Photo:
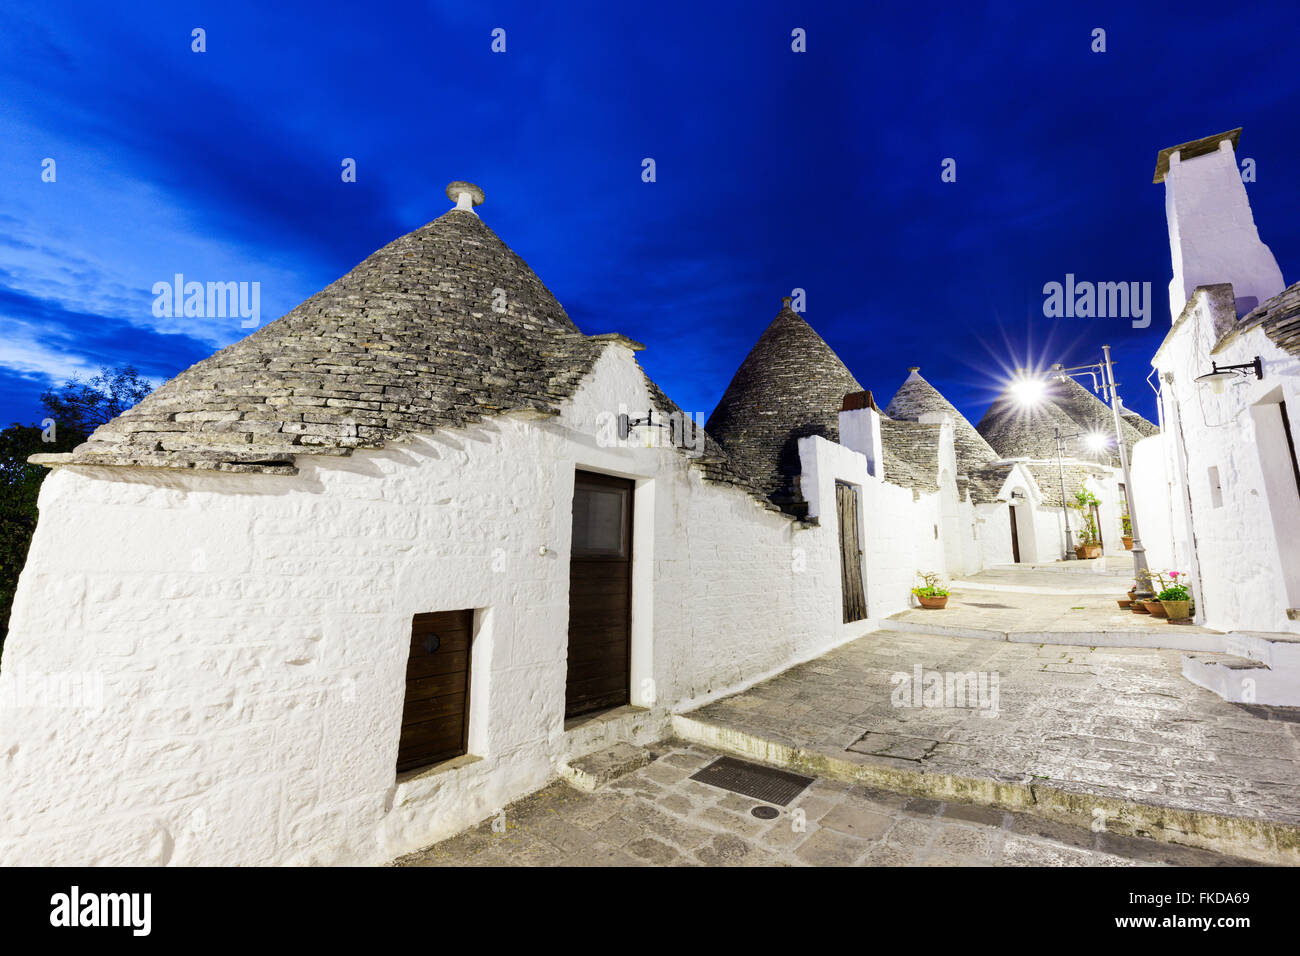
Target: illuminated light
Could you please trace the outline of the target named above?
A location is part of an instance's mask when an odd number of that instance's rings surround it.
[[[1046,383],[1040,379],[1022,378],[1012,383],[1010,391],[1016,403],[1022,406],[1030,406],[1035,405],[1042,401],[1046,391]]]

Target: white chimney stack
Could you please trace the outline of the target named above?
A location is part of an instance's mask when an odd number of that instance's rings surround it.
[[[1164,182],[1173,276],[1169,289],[1171,319],[1176,320],[1197,286],[1232,283],[1238,317],[1285,288],[1282,273],[1271,251],[1259,238],[1234,152],[1241,132],[1241,128],[1162,150],[1159,154],[1153,183]]]
[[[883,477],[883,452],[880,414],[869,391],[846,394],[842,408],[838,415],[839,441],[841,445],[866,457],[869,474],[878,478]]]

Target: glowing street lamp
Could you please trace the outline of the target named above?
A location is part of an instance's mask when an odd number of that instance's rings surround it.
[[[1135,596],[1138,600],[1153,598],[1149,572],[1141,540],[1127,450],[1123,440],[1120,413],[1121,406],[1109,345],[1103,345],[1103,361],[1095,364],[1065,368],[1058,364],[1052,368],[1052,378],[1061,382],[1068,377],[1088,375],[1092,378],[1094,391],[1103,391],[1112,411],[1115,434],[1114,438],[1119,454],[1127,499],[1133,543],[1134,578],[1137,589]],[[1047,382],[1040,378],[1028,376],[1022,373],[1011,386],[1011,392],[1015,400],[1022,405],[1033,405],[1046,394]],[[1109,437],[1095,433],[1086,437],[1090,447],[1099,451],[1109,444]],[[1058,467],[1060,471],[1063,503],[1065,498],[1061,445],[1063,438],[1057,430]],[[1069,546],[1071,539],[1067,513],[1066,524],[1067,560],[1073,552]]]
[[[1023,407],[1031,407],[1037,405],[1045,396],[1047,383],[1040,379],[1022,376],[1011,383],[1010,390],[1016,403]]]
[[[1103,433],[1097,432],[1091,432],[1083,436],[1090,450],[1094,452],[1101,452],[1106,450],[1110,444],[1110,438]]]

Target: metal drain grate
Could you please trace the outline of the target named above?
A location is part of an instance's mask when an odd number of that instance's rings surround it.
[[[776,805],[785,806],[813,782],[813,778],[728,757],[721,757],[692,775],[690,779]]]

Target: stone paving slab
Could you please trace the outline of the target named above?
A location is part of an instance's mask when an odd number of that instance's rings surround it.
[[[946,608],[939,610],[916,608],[889,617],[890,624],[921,625],[940,633],[947,628],[974,638],[974,631],[987,632],[987,636],[1005,640],[1007,635],[1094,634],[1129,634],[1163,640],[1185,647],[1189,638],[1203,639],[1206,649],[1221,636],[1219,632],[1194,625],[1176,625],[1148,614],[1137,614],[1118,608],[1117,599],[1123,597],[1123,587],[1118,585],[1113,595],[1066,593],[1043,594],[969,589],[954,585]]]
[[[590,794],[558,782],[505,808],[503,813],[457,836],[395,861],[398,866],[1167,866],[1242,866],[1246,861],[1195,849],[1057,824],[1028,815],[909,796],[818,778],[772,820],[757,819],[749,812],[761,802],[688,779],[690,775],[720,755],[715,751],[675,741],[657,745],[652,763]]]
[[[1030,593],[1123,593],[1133,582],[1133,564],[1130,557],[1105,557],[1100,566],[1095,561],[1060,561],[1048,564],[1028,564],[995,566],[972,575],[966,575],[952,583],[957,587],[1019,591]]]
[[[673,719],[677,735],[807,772],[849,773],[853,779],[904,790],[1028,810],[1085,825],[1096,813],[1111,819],[1112,829],[1225,850],[1269,862],[1300,862],[1300,710],[1236,705],[1182,679],[1179,653],[1153,649],[1096,649],[947,638],[935,635],[879,631],[732,696]],[[924,690],[931,675],[985,674],[986,706],[927,706]],[[996,675],[996,716],[990,705]],[[907,698],[918,682],[921,694]]]

